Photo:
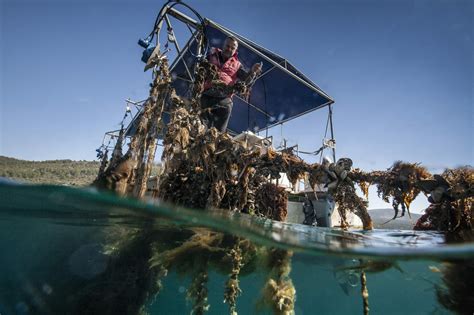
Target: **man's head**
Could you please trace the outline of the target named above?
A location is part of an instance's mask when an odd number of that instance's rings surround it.
[[[222,50],[223,56],[227,59],[233,56],[236,52],[238,47],[238,43],[236,38],[232,36],[229,37],[228,36],[224,42],[224,44]]]

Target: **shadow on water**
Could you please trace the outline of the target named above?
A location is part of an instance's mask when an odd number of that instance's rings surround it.
[[[0,314],[171,314],[198,313],[220,314],[236,312],[243,314],[282,314],[294,310],[295,314],[363,313],[369,310],[374,313],[397,314],[403,308],[403,313],[471,314],[474,309],[472,294],[474,287],[474,245],[470,243],[447,244],[443,234],[437,232],[386,230],[344,232],[336,229],[315,228],[225,212],[207,212],[176,207],[158,203],[148,204],[86,189],[76,189],[54,186],[29,186],[0,183],[0,240],[2,272],[0,276]]]

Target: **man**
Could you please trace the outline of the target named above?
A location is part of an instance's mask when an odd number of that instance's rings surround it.
[[[208,61],[217,67],[219,79],[227,85],[233,85],[239,80],[244,80],[251,76],[255,75],[261,72],[261,64],[258,63],[253,66],[250,72],[246,72],[238,59],[237,54],[238,43],[236,37],[228,37],[224,42],[222,50],[217,48],[212,48],[210,53],[207,57]],[[201,106],[203,110],[202,118],[209,128],[214,127],[220,131],[225,133],[230,117],[233,104],[232,99],[232,95],[224,95],[216,89],[213,88],[211,82],[205,82],[201,100]]]

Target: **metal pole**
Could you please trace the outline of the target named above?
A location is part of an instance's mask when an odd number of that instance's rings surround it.
[[[178,57],[181,53],[178,42],[170,21],[167,14],[164,15],[168,27],[171,31],[171,33],[174,38],[174,39],[173,43],[177,51],[178,55]],[[190,78],[193,78],[189,69],[185,61],[183,63],[188,74]]]
[[[182,60],[185,53],[189,50],[191,45],[192,45],[193,41],[196,41],[197,43],[197,37],[199,33],[199,30],[196,30],[192,35],[192,36],[188,41],[184,47],[181,51],[181,52],[175,59],[172,64],[170,68],[170,71],[173,71],[176,66],[177,66],[178,62]],[[194,81],[194,80],[191,76],[190,80]],[[185,62],[184,59],[183,62]]]
[[[332,105],[330,104],[328,105],[329,111],[330,128],[331,134],[331,139],[334,140],[334,133],[332,117]],[[334,164],[336,162],[336,158],[335,147],[332,148],[333,154],[333,160]]]
[[[169,6],[166,12],[166,13],[171,15],[182,22],[192,26],[195,28],[197,28],[199,24],[197,21],[184,14],[177,10],[173,8],[169,8]]]
[[[141,105],[149,99],[147,99],[139,101],[133,101],[129,99],[131,98],[125,100],[127,104],[128,103],[136,106],[143,106]]]
[[[167,15],[165,15],[165,19],[168,27],[169,28],[171,33],[174,38],[173,44],[174,44],[176,49],[179,55],[181,51],[180,50],[178,42],[171,24],[171,21],[169,19]]]

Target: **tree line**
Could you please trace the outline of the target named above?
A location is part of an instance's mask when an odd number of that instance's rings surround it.
[[[39,184],[52,184],[61,185],[84,186],[91,184],[97,175],[100,163],[96,161],[75,161],[67,159],[61,160],[33,161],[22,160],[4,156],[0,156],[0,177],[4,177],[18,181]]]
[[[78,161],[74,161],[69,159],[38,161],[31,161],[18,159],[4,156],[0,156],[0,177],[8,178],[17,181],[38,184],[47,184],[77,186],[86,186],[91,184],[97,176],[100,165],[100,161],[88,161],[84,160]],[[156,176],[160,170],[160,164],[153,164],[151,176]]]

